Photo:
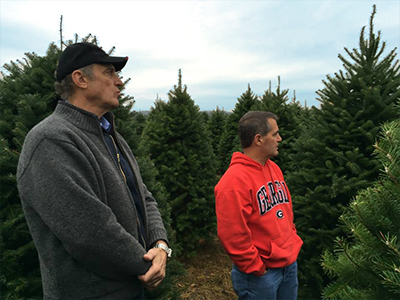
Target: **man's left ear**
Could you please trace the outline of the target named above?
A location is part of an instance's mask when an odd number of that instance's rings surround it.
[[[80,70],[76,70],[70,75],[72,75],[72,79],[76,86],[77,86],[80,88],[85,89],[87,86],[88,79],[87,78]]]
[[[256,134],[254,138],[254,141],[255,145],[260,146],[262,143],[262,136],[260,134]]]

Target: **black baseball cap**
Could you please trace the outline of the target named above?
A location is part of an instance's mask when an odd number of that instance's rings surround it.
[[[60,57],[56,73],[56,80],[59,82],[74,71],[94,63],[103,64],[110,64],[114,65],[116,71],[120,71],[127,63],[128,57],[122,57],[110,56],[104,52],[101,48],[93,44],[89,43],[76,43],[67,47],[62,53]]]

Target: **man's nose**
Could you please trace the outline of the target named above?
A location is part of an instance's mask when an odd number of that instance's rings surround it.
[[[117,76],[117,78],[115,82],[115,85],[118,86],[122,86],[123,84],[122,80]]]

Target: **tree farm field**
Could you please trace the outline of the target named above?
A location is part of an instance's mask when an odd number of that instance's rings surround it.
[[[176,287],[179,291],[182,300],[221,300],[236,299],[237,297],[233,289],[230,275],[232,266],[232,262],[224,251],[222,246],[216,237],[215,240],[204,244],[198,251],[196,257],[181,261],[186,270],[186,274],[180,277],[176,283]]]

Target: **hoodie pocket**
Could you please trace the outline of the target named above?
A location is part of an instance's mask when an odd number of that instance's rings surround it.
[[[297,257],[298,251],[298,245],[303,243],[296,233],[292,233],[290,234],[271,241],[269,247],[269,251],[259,250],[261,256],[266,262],[275,264],[284,265],[291,263],[293,255]]]

